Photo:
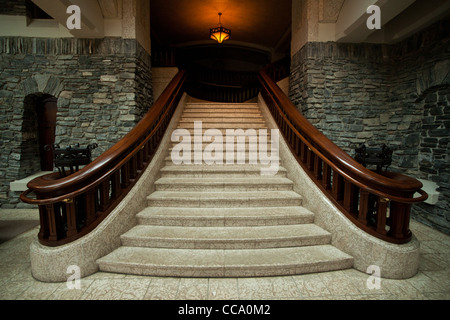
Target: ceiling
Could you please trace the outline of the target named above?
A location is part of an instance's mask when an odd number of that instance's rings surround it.
[[[231,39],[224,44],[260,49],[274,54],[280,51],[288,51],[290,43],[291,21],[291,0],[151,0],[151,27],[153,39],[161,46],[183,47],[197,45],[214,44],[214,41],[209,39],[209,29],[218,25],[219,19],[218,13],[222,12],[222,25],[231,30]]]

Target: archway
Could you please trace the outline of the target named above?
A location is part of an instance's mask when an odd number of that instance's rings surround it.
[[[35,93],[27,95],[24,101],[24,108],[22,130],[22,142],[21,163],[22,175],[27,175],[35,173],[39,171],[53,171],[53,151],[44,147],[47,145],[53,145],[55,142],[56,118],[57,112],[57,98],[48,94]]]

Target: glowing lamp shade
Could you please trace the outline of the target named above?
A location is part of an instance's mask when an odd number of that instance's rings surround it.
[[[219,13],[219,26],[215,28],[211,28],[210,31],[210,39],[217,41],[220,45],[224,41],[229,39],[231,34],[231,30],[223,27],[221,23],[221,17],[222,13]]]

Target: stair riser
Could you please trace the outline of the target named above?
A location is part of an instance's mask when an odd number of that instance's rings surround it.
[[[213,239],[215,240],[189,239],[143,238],[131,238],[124,236],[121,237],[122,245],[126,246],[135,247],[160,248],[189,249],[222,249],[226,250],[249,249],[255,249],[278,248],[297,247],[329,244],[331,240],[331,236],[316,236],[308,238],[292,236],[288,238],[268,239],[242,239],[240,240],[238,235],[236,235],[236,239],[228,240]]]
[[[155,185],[157,191],[213,191],[215,192],[220,191],[291,191],[293,188],[292,184],[278,184],[256,185],[193,185],[159,184]]]
[[[267,130],[267,126],[262,122],[257,123],[237,122],[234,123],[230,122],[202,122],[203,133],[207,129],[217,129],[221,130],[226,129],[243,129],[244,131],[247,129],[265,129],[269,132],[271,130]],[[191,129],[195,128],[194,122],[187,122],[185,123],[180,123],[177,129]]]
[[[196,172],[189,172],[188,166],[183,166],[187,168],[185,172],[175,171],[177,172],[162,172],[162,177],[173,178],[171,177],[188,178],[240,178],[249,177],[247,178],[256,177],[261,177],[261,171],[253,172]],[[286,171],[280,171],[274,176],[279,177],[286,177]]]
[[[203,208],[214,208],[229,207],[233,208],[246,207],[271,207],[294,206],[302,206],[302,199],[249,199],[245,200],[237,199],[225,199],[209,200],[190,199],[174,198],[172,199],[148,199],[148,206],[165,207],[183,207],[196,208],[194,207]]]
[[[209,113],[215,114],[228,113],[236,115],[236,116],[240,114],[261,114],[261,111],[257,108],[238,108],[234,107],[230,108],[219,108],[215,109],[207,108],[192,107],[188,107],[183,110],[183,114],[192,113],[202,113],[211,114]]]
[[[332,271],[351,268],[353,264],[353,259],[345,259],[337,261],[312,263],[304,264],[279,264],[275,266],[271,265],[257,265],[248,267],[236,266],[237,267],[229,266],[224,267],[220,265],[208,267],[196,266],[185,267],[183,266],[166,266],[162,267],[159,265],[145,265],[114,263],[99,263],[100,270],[107,272],[111,272],[149,276],[170,277],[185,277],[208,278],[222,278],[257,277],[284,276],[305,274]]]
[[[165,226],[192,227],[233,227],[237,226],[242,227],[275,226],[280,225],[292,225],[314,223],[314,216],[299,217],[289,217],[283,216],[271,218],[267,218],[262,216],[258,217],[209,217],[205,216],[193,217],[181,217],[183,216],[169,218],[165,216],[143,217],[138,217],[138,224],[142,225]]]

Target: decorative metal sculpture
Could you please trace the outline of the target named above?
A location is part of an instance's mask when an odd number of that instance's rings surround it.
[[[76,144],[73,146],[69,146],[63,149],[57,144],[53,145],[46,145],[44,150],[48,151],[52,150],[54,154],[54,164],[57,168],[62,178],[68,175],[66,169],[72,174],[77,171],[78,171],[80,166],[89,164],[92,160],[91,159],[91,151],[98,147],[98,144],[94,143],[89,145],[85,148],[80,148],[80,144]]]

